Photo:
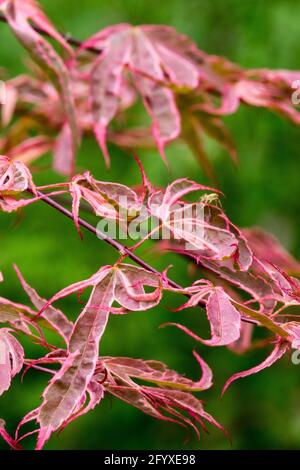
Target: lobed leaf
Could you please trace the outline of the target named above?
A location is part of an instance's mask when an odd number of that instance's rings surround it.
[[[240,372],[235,374],[229,379],[227,381],[222,391],[222,395],[223,395],[232,382],[240,378],[246,377],[255,374],[268,367],[269,367],[279,360],[285,353],[288,349],[288,343],[283,342],[278,340],[276,344],[270,355],[260,364],[246,371]]]
[[[48,75],[60,94],[70,129],[72,136],[72,141],[73,159],[78,145],[78,133],[74,107],[74,103],[68,71],[63,61],[52,46],[32,27],[32,23],[45,31],[48,35],[56,40],[72,55],[72,50],[60,34],[55,29],[51,23],[41,10],[38,4],[33,0],[2,0],[0,3],[0,8],[3,12],[9,25],[20,42],[28,51],[34,60]],[[68,168],[68,172],[72,171],[73,161],[71,167]]]
[[[17,374],[19,373],[23,366],[24,358],[24,351],[21,345],[10,332],[13,331],[7,328],[1,328],[0,331],[0,396],[9,389],[11,383],[11,379]]]

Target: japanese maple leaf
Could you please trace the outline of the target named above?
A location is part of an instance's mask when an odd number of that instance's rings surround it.
[[[23,163],[11,161],[7,156],[0,156],[0,208],[5,211],[9,212],[25,205],[29,204],[32,200],[16,200],[15,197],[21,193],[29,189],[35,193],[36,191],[31,175],[27,167]]]
[[[203,404],[192,393],[210,388],[212,384],[212,373],[208,366],[198,354],[194,352],[195,357],[201,366],[202,376],[199,381],[194,382],[167,368],[163,363],[156,361],[145,361],[140,359],[124,358],[99,358],[97,369],[93,381],[97,380],[103,384],[105,391],[148,414],[157,419],[172,421],[192,428],[199,438],[197,424],[204,428],[203,419],[224,430],[217,421],[203,409]],[[155,386],[141,385],[133,379],[137,379]]]
[[[204,54],[203,64],[199,66],[202,70],[201,77],[201,85],[189,95],[182,99],[182,111],[185,117],[185,125],[183,131],[183,136],[189,146],[200,162],[205,172],[213,179],[216,178],[203,144],[203,134],[205,133],[225,147],[234,162],[237,163],[237,151],[230,132],[220,117],[236,112],[241,104],[269,109],[286,118],[295,124],[300,126],[300,115],[299,111],[292,101],[293,84],[300,79],[300,71],[259,69],[244,69],[222,57],[209,55]],[[215,105],[217,95],[220,99],[220,107]]]
[[[209,414],[205,410],[201,401],[194,396],[193,392],[205,390],[212,386],[212,373],[210,368],[195,351],[194,355],[202,369],[202,377],[197,381],[193,381],[168,368],[165,364],[159,361],[136,359],[125,357],[99,357],[94,373],[84,392],[68,417],[61,424],[62,429],[72,421],[87,413],[100,403],[106,393],[110,394],[137,408],[143,412],[157,419],[168,421],[191,427],[199,438],[198,423],[206,431],[203,420],[207,421],[224,431],[223,427]],[[41,413],[41,407],[29,413],[23,418],[18,427],[17,436],[22,426],[32,420],[40,421],[41,417],[45,422],[55,411],[54,391],[51,396],[47,395],[47,405]],[[69,356],[62,351],[60,357],[55,358],[54,352],[51,356],[40,359],[39,363],[52,363],[56,360],[64,364],[62,368],[66,373],[68,366]],[[42,449],[51,434],[51,429],[40,426],[37,444],[37,449]],[[68,387],[68,374],[60,374],[60,382],[62,386]],[[137,379],[152,385],[141,385],[133,379]],[[49,384],[57,380],[55,375]]]
[[[226,293],[221,287],[215,287],[208,282],[203,281],[203,283],[197,282],[190,288],[184,290],[192,295],[190,299],[183,305],[177,309],[177,311],[186,308],[194,307],[198,306],[201,301],[205,304],[207,316],[210,323],[212,337],[208,340],[202,338],[181,324],[173,323],[167,323],[167,325],[174,325],[198,341],[209,346],[221,346],[230,344],[239,339],[241,330],[241,314],[231,301],[230,297]]]
[[[195,382],[179,374],[175,371],[170,369],[163,363],[159,361],[128,358],[101,357],[98,361],[96,373],[103,373],[104,368],[109,376],[111,373],[116,378],[118,377],[128,384],[132,378],[138,379],[171,389],[176,389],[189,392],[194,391],[202,391],[208,389],[212,386],[212,372],[210,368],[195,350],[193,353],[202,370],[202,375],[200,379]]]
[[[281,244],[279,240],[273,235],[258,227],[253,227],[242,230],[256,258],[262,261],[266,261],[276,266],[290,275],[295,275],[300,274],[300,262],[293,257]],[[257,262],[254,268],[257,272],[264,273],[264,271]]]
[[[224,386],[222,392],[222,396],[231,384],[238,379],[247,377],[257,373],[271,366],[283,357],[285,353],[289,352],[292,349],[300,350],[300,328],[298,322],[290,322],[281,325],[281,329],[287,333],[285,339],[277,335],[274,341],[274,346],[271,352],[262,363],[249,369],[248,370],[236,373],[229,378],[226,382]]]
[[[272,263],[264,262],[257,260],[257,263],[265,273],[269,276],[273,283],[274,296],[278,302],[282,302],[288,305],[300,305],[300,283],[299,279],[288,275],[285,271],[281,269]]]
[[[60,102],[61,108],[61,101],[57,92],[54,87],[50,82],[36,79],[27,75],[20,75],[6,82],[6,98],[1,107],[1,119],[4,132],[0,142],[0,151],[2,154],[9,155],[12,160],[21,162],[27,165],[44,154],[53,149],[54,145],[54,140],[49,131],[52,131],[52,126],[57,123],[58,115],[64,120],[64,114],[62,110],[58,111],[55,106],[55,102]],[[15,114],[19,114],[17,122],[12,123],[12,119]],[[44,116],[47,109],[47,118]]]
[[[235,380],[249,376],[259,372],[268,367],[269,367],[279,360],[289,349],[289,344],[287,341],[277,340],[274,348],[267,358],[260,364],[250,369],[245,371],[239,372],[230,377],[225,384],[222,391],[222,396],[228,388]]]
[[[62,45],[69,55],[73,55],[72,50],[65,40],[56,30],[35,0],[0,0],[0,9],[4,14],[7,21],[16,36],[21,43],[27,50],[31,56],[49,77],[58,91],[62,101],[66,118],[65,120],[63,137],[72,148],[73,156],[75,154],[79,141],[74,103],[68,69],[62,59],[48,41],[34,29],[33,25],[39,28]]]
[[[17,303],[3,297],[0,297],[0,324],[7,324],[11,326],[14,330],[18,330],[30,336],[31,334],[31,330],[29,326],[34,326],[31,320],[36,314],[36,312],[30,308],[22,304]],[[4,281],[3,280],[3,276],[0,271],[0,282]]]
[[[10,301],[11,300],[1,297],[0,298],[0,323],[9,324],[14,330],[18,330],[24,333],[29,336],[31,335],[31,327],[35,328],[32,322],[32,318],[38,313],[25,305]],[[38,329],[36,333],[39,333]]]
[[[19,269],[14,265],[16,271],[24,290],[27,294],[35,308],[35,309],[23,304],[15,302],[0,296],[0,324],[9,325],[11,331],[20,332],[24,334],[30,339],[36,343],[48,349],[51,348],[44,335],[44,329],[45,329],[57,334],[67,345],[70,334],[73,328],[73,323],[64,315],[62,311],[50,305],[43,312],[39,318],[35,321],[40,309],[46,305],[47,300],[42,298],[24,279]]]
[[[189,300],[177,309],[176,312],[186,308],[201,306],[205,306],[208,319],[210,323],[212,337],[208,340],[204,339],[186,327],[181,324],[175,323],[167,323],[162,326],[172,325],[182,330],[194,339],[203,343],[209,346],[218,346],[229,345],[235,342],[240,338],[241,332],[241,315],[245,315],[264,327],[269,330],[284,341],[288,341],[288,334],[283,325],[267,314],[249,307],[248,302],[238,298],[234,292],[220,286],[214,286],[211,282],[204,279],[200,279],[191,286],[180,290],[180,292],[190,296]],[[166,289],[176,292],[179,289],[166,285]]]
[[[21,162],[15,161],[11,161],[8,157],[4,156],[0,156],[0,195],[3,197],[18,194],[27,190],[27,189],[31,189],[34,193],[35,187],[32,180],[31,174],[26,166]]]
[[[271,366],[285,355],[284,354],[292,349],[300,350],[300,327],[298,322],[277,323],[269,318],[268,317],[264,326],[269,327],[272,325],[271,329],[275,334],[274,346],[271,352],[263,362],[256,366],[244,371],[236,373],[229,378],[223,387],[222,396],[231,384],[238,379],[250,376],[259,372]]]
[[[0,435],[7,443],[12,449],[17,450],[21,450],[21,446],[17,443],[15,439],[12,438],[6,430],[6,428],[5,430],[6,424],[4,420],[0,419]]]
[[[241,70],[240,80],[225,83],[221,92],[223,101],[221,107],[217,109],[204,104],[203,108],[217,115],[228,114],[235,112],[241,102],[254,106],[263,107],[268,108],[282,115],[298,125],[300,124],[300,115],[291,101],[291,95],[293,82],[300,79],[300,71],[256,69]]]
[[[214,191],[210,188],[199,184],[184,178],[172,182],[165,191],[162,190],[152,193],[148,200],[148,205],[150,214],[158,219],[163,230],[167,230],[171,238],[183,244],[185,250],[192,253],[196,252],[199,257],[211,259],[222,259],[231,256],[236,250],[237,241],[235,236],[226,226],[222,227],[207,217],[207,209],[210,207],[200,200],[198,203],[188,203],[183,201],[184,196],[192,192],[207,190]],[[220,210],[219,215],[223,216]]]
[[[197,89],[195,93],[193,110],[199,110],[204,111],[216,116],[219,116],[232,113],[236,111],[241,103],[245,103],[251,106],[265,107],[282,115],[298,125],[300,122],[299,112],[292,102],[291,97],[294,82],[300,78],[300,72],[287,70],[255,69],[245,69],[221,56],[207,54],[202,51],[203,60],[199,66],[201,70],[201,75],[203,90]],[[215,104],[215,95],[220,95],[221,103],[218,108]],[[197,101],[196,94],[198,97],[198,104]]]
[[[90,173],[86,172],[82,175],[78,175],[73,178],[70,184],[70,191],[72,199],[72,210],[74,222],[78,232],[81,236],[80,228],[78,220],[81,200],[83,199],[89,204],[96,215],[105,218],[118,221],[120,223],[128,223],[133,219],[139,216],[142,210],[147,188],[149,184],[141,166],[142,173],[143,185],[142,190],[138,193],[127,186],[121,184],[108,182],[98,181],[94,179]],[[147,217],[147,212],[143,211],[144,218]]]
[[[31,71],[35,76],[25,75],[17,76],[10,80],[6,81],[6,98],[1,107],[2,124],[5,131],[0,141],[0,152],[10,155],[12,159],[21,161],[27,165],[49,151],[53,151],[53,169],[62,174],[73,175],[75,162],[74,150],[72,146],[70,128],[66,123],[64,107],[61,97],[54,85],[49,81],[41,69]],[[69,77],[76,109],[76,119],[80,135],[89,134],[93,131],[93,120],[87,97],[89,93],[89,81],[84,77],[73,75]],[[133,140],[121,131],[117,132],[109,131],[107,139],[121,146],[133,148],[135,144]],[[123,89],[120,105],[120,113],[134,104],[135,94],[129,85]],[[16,124],[12,123],[12,118],[16,113],[19,118]],[[136,139],[141,143],[142,133],[137,131]],[[153,140],[150,145],[153,147]]]
[[[37,189],[32,180],[31,173],[25,164],[21,162],[12,160],[5,156],[0,155],[0,209],[6,212],[11,212],[28,205],[44,197],[44,195],[37,195]],[[28,192],[34,195],[34,197],[29,199],[19,199],[18,197],[24,192]],[[50,195],[60,194],[66,192],[63,189],[62,191],[52,192],[48,194]],[[45,189],[58,186],[56,185],[48,185]]]
[[[116,266],[105,266],[89,279],[69,286],[54,296],[42,307],[40,314],[47,310],[52,303],[75,292],[80,292],[88,287],[93,287],[88,303],[76,321],[68,342],[68,354],[60,370],[56,373],[43,393],[43,402],[39,410],[37,419],[41,427],[40,435],[50,436],[52,432],[58,429],[73,415],[74,410],[79,410],[82,398],[86,392],[95,370],[99,351],[99,342],[105,330],[110,313],[124,313],[128,311],[142,311],[152,308],[160,302],[162,288],[160,278],[144,269],[125,264],[120,264]],[[152,287],[152,292],[145,292],[145,286]],[[115,300],[122,308],[112,307]],[[64,392],[61,391],[61,383],[64,383]]]
[[[66,317],[62,311],[50,305],[42,312],[42,318],[46,320],[57,333],[62,337],[67,345],[73,328],[73,323]],[[35,308],[39,311],[47,304],[47,300],[42,298],[33,287],[32,287],[26,282],[19,269],[15,264],[14,268],[24,290],[30,299]],[[36,317],[36,312],[30,309],[30,321],[35,315]],[[31,320],[31,326],[34,324]],[[1,299],[0,301],[0,309],[1,307]]]
[[[209,258],[206,253],[198,249],[187,249],[184,244],[176,240],[164,240],[162,244],[161,249],[178,253],[191,258],[200,266],[217,276],[230,285],[237,287],[240,291],[251,295],[251,303],[258,303],[260,312],[267,314],[273,314],[277,301],[274,291],[274,283],[269,275],[258,274],[256,266],[257,262],[257,258],[253,256],[252,252],[242,231],[232,224],[222,212],[218,213],[218,209],[209,207],[208,215],[208,221],[212,226],[216,225],[230,231],[235,238],[233,242],[231,254],[223,259],[213,258]],[[263,264],[260,264],[262,270]]]
[[[198,226],[203,228],[202,233],[203,242],[199,238],[198,243],[192,243],[187,248],[183,242],[185,237],[174,237],[171,243],[165,243],[162,248],[180,253],[192,258],[198,263],[212,261],[218,266],[223,266],[233,271],[248,271],[252,265],[253,259],[252,252],[242,231],[230,221],[220,206],[219,195],[214,192],[202,196],[198,202],[193,205],[200,210],[195,210],[195,219],[199,218]],[[189,212],[192,213],[193,204],[182,204],[182,207],[175,207],[174,214],[178,214],[182,213],[182,217],[174,217],[164,213],[164,218],[168,215],[171,220],[182,222],[183,227],[186,217],[189,222]],[[197,226],[192,217],[190,225],[192,229]],[[174,182],[174,188],[176,189],[177,182]],[[215,249],[210,246],[216,244]],[[178,180],[178,183],[185,180]],[[188,185],[187,180],[184,184]],[[186,212],[188,217],[184,216]],[[216,253],[219,248],[219,254]],[[197,186],[193,190],[197,190]],[[212,191],[216,191],[209,188]]]
[[[1,328],[0,331],[0,395],[9,389],[11,383],[11,379],[20,372],[23,366],[24,358],[24,351],[21,345],[12,334],[11,334],[13,330],[6,328]]]
[[[120,24],[104,29],[85,41],[79,53],[91,47],[98,48],[101,52],[94,62],[90,74],[92,108],[95,134],[101,147],[108,165],[109,157],[106,146],[106,130],[108,125],[118,112],[125,83],[129,72],[136,89],[142,97],[146,109],[152,120],[152,134],[163,157],[165,144],[178,137],[180,130],[180,117],[173,88],[184,91],[196,88],[199,82],[200,76],[197,64],[198,56],[196,46],[187,38],[178,34],[172,27],[148,25],[134,26],[127,24]]]

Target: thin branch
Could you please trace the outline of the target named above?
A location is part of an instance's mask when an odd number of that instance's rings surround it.
[[[83,42],[75,38],[68,34],[60,33],[63,38],[64,38],[66,42],[73,46],[77,48],[79,48],[82,46]],[[53,39],[50,34],[46,32],[46,31],[39,27],[34,25],[30,25],[34,30],[40,34]],[[102,52],[101,49],[96,48],[92,47],[89,47],[85,49],[95,54],[99,54]],[[4,14],[0,14],[0,22],[7,23],[8,23],[6,18]]]
[[[101,239],[114,248],[119,251],[120,254],[128,256],[131,260],[145,269],[157,275],[161,276],[161,273],[136,255],[129,248],[118,241],[111,238],[102,232],[98,230],[93,226],[83,219],[79,217],[79,225],[83,227],[90,232],[96,236]],[[38,196],[43,198],[41,200],[67,217],[73,220],[73,216],[72,212],[67,209],[57,202],[48,196],[45,195],[41,192],[37,192]],[[182,289],[182,287],[173,281],[169,280],[170,286],[178,289]]]
[[[117,250],[118,250],[121,255],[125,255],[128,257],[138,265],[151,272],[159,276],[163,275],[160,272],[144,261],[138,256],[133,253],[130,248],[116,240],[109,237],[105,234],[98,230],[93,226],[83,219],[79,217],[78,221],[80,226],[84,228]],[[42,196],[41,200],[65,216],[72,220],[73,220],[73,216],[72,212],[67,209],[57,202],[52,199],[51,197],[47,196],[40,192],[37,192],[38,196]],[[168,284],[172,287],[176,289],[183,290],[184,288],[171,279],[166,277]],[[241,315],[242,321],[253,324],[258,325],[260,324],[257,321]],[[187,293],[181,293],[186,297],[190,298],[191,294]],[[27,191],[32,194],[31,190]],[[204,302],[200,304],[204,305]]]
[[[53,375],[57,372],[50,369],[37,365],[28,360],[25,360],[24,363],[25,365],[40,371],[52,374]]]

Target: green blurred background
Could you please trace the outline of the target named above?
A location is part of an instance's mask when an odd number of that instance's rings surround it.
[[[300,448],[300,379],[299,366],[292,365],[287,357],[265,373],[236,382],[220,401],[220,391],[225,381],[232,373],[252,366],[264,358],[267,351],[252,352],[240,357],[223,348],[196,347],[214,371],[214,387],[203,395],[207,408],[232,434],[232,448],[221,432],[209,427],[210,435],[203,435],[199,443],[192,435],[188,443],[184,443],[186,436],[183,430],[175,425],[159,422],[115,399],[106,398],[95,411],[71,424],[61,435],[52,438],[46,449],[273,449]],[[41,4],[59,29],[82,39],[111,24],[120,22],[145,23],[162,23],[174,26],[181,32],[191,36],[201,48],[210,53],[224,55],[245,67],[262,67],[300,69],[299,1],[295,0],[163,0],[88,0],[81,2],[66,0],[42,0]],[[234,222],[242,226],[260,225],[273,232],[294,255],[300,257],[300,239],[299,156],[300,130],[265,110],[243,107],[227,121],[237,143],[241,167],[235,169],[224,151],[213,142],[207,142],[210,156],[213,161],[221,188],[226,196],[223,205]],[[102,265],[112,263],[118,255],[100,241],[86,233],[82,243],[71,222],[41,203],[28,208],[20,216],[0,214],[0,266],[5,278],[0,294],[20,302],[26,300],[11,267],[12,262],[16,262],[29,282],[44,296],[48,297],[66,285],[90,275]],[[170,328],[158,329],[160,324],[180,315],[169,311],[182,300],[170,296],[165,298],[160,306],[152,311],[111,318],[101,348],[102,355],[119,355],[158,359],[196,379],[198,372],[191,353],[195,343],[182,333]],[[167,149],[171,170],[169,175],[157,152],[138,152],[150,178],[158,186],[178,177],[187,176],[204,183],[208,182],[192,155],[183,145],[173,144]],[[22,384],[19,377],[15,378],[12,388],[0,398],[0,417],[6,420],[11,433],[20,417],[39,404],[39,396],[48,378],[33,370],[27,374]],[[108,173],[96,143],[87,139],[80,150],[79,169],[88,168],[100,179],[132,184],[139,184],[139,176],[131,157],[111,146],[112,168]],[[24,54],[5,24],[0,26],[0,66],[8,69],[8,77],[24,72]],[[141,255],[160,270],[172,263],[177,267],[169,273],[176,280],[188,286],[195,278],[188,275],[188,262],[173,255],[155,256],[147,247],[140,250]],[[185,313],[185,322],[199,331],[202,325],[203,312],[195,310]],[[60,304],[71,318],[75,318],[81,308],[73,296]],[[57,177],[49,171],[35,177],[37,182],[57,181]],[[39,351],[24,341],[28,357],[38,356]],[[30,448],[33,443],[29,438],[26,445]]]

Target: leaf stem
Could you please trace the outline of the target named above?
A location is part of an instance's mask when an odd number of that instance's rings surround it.
[[[82,46],[83,42],[75,38],[68,34],[61,33],[61,35],[65,40],[68,43],[73,46],[77,48],[79,48]],[[52,37],[45,30],[37,26],[33,25],[31,25],[34,30],[40,34],[43,35],[47,37]],[[92,47],[89,47],[85,49],[95,54],[99,54],[102,52],[101,49],[96,48]],[[0,15],[0,22],[7,23],[7,19],[6,19],[5,15],[1,14]]]

